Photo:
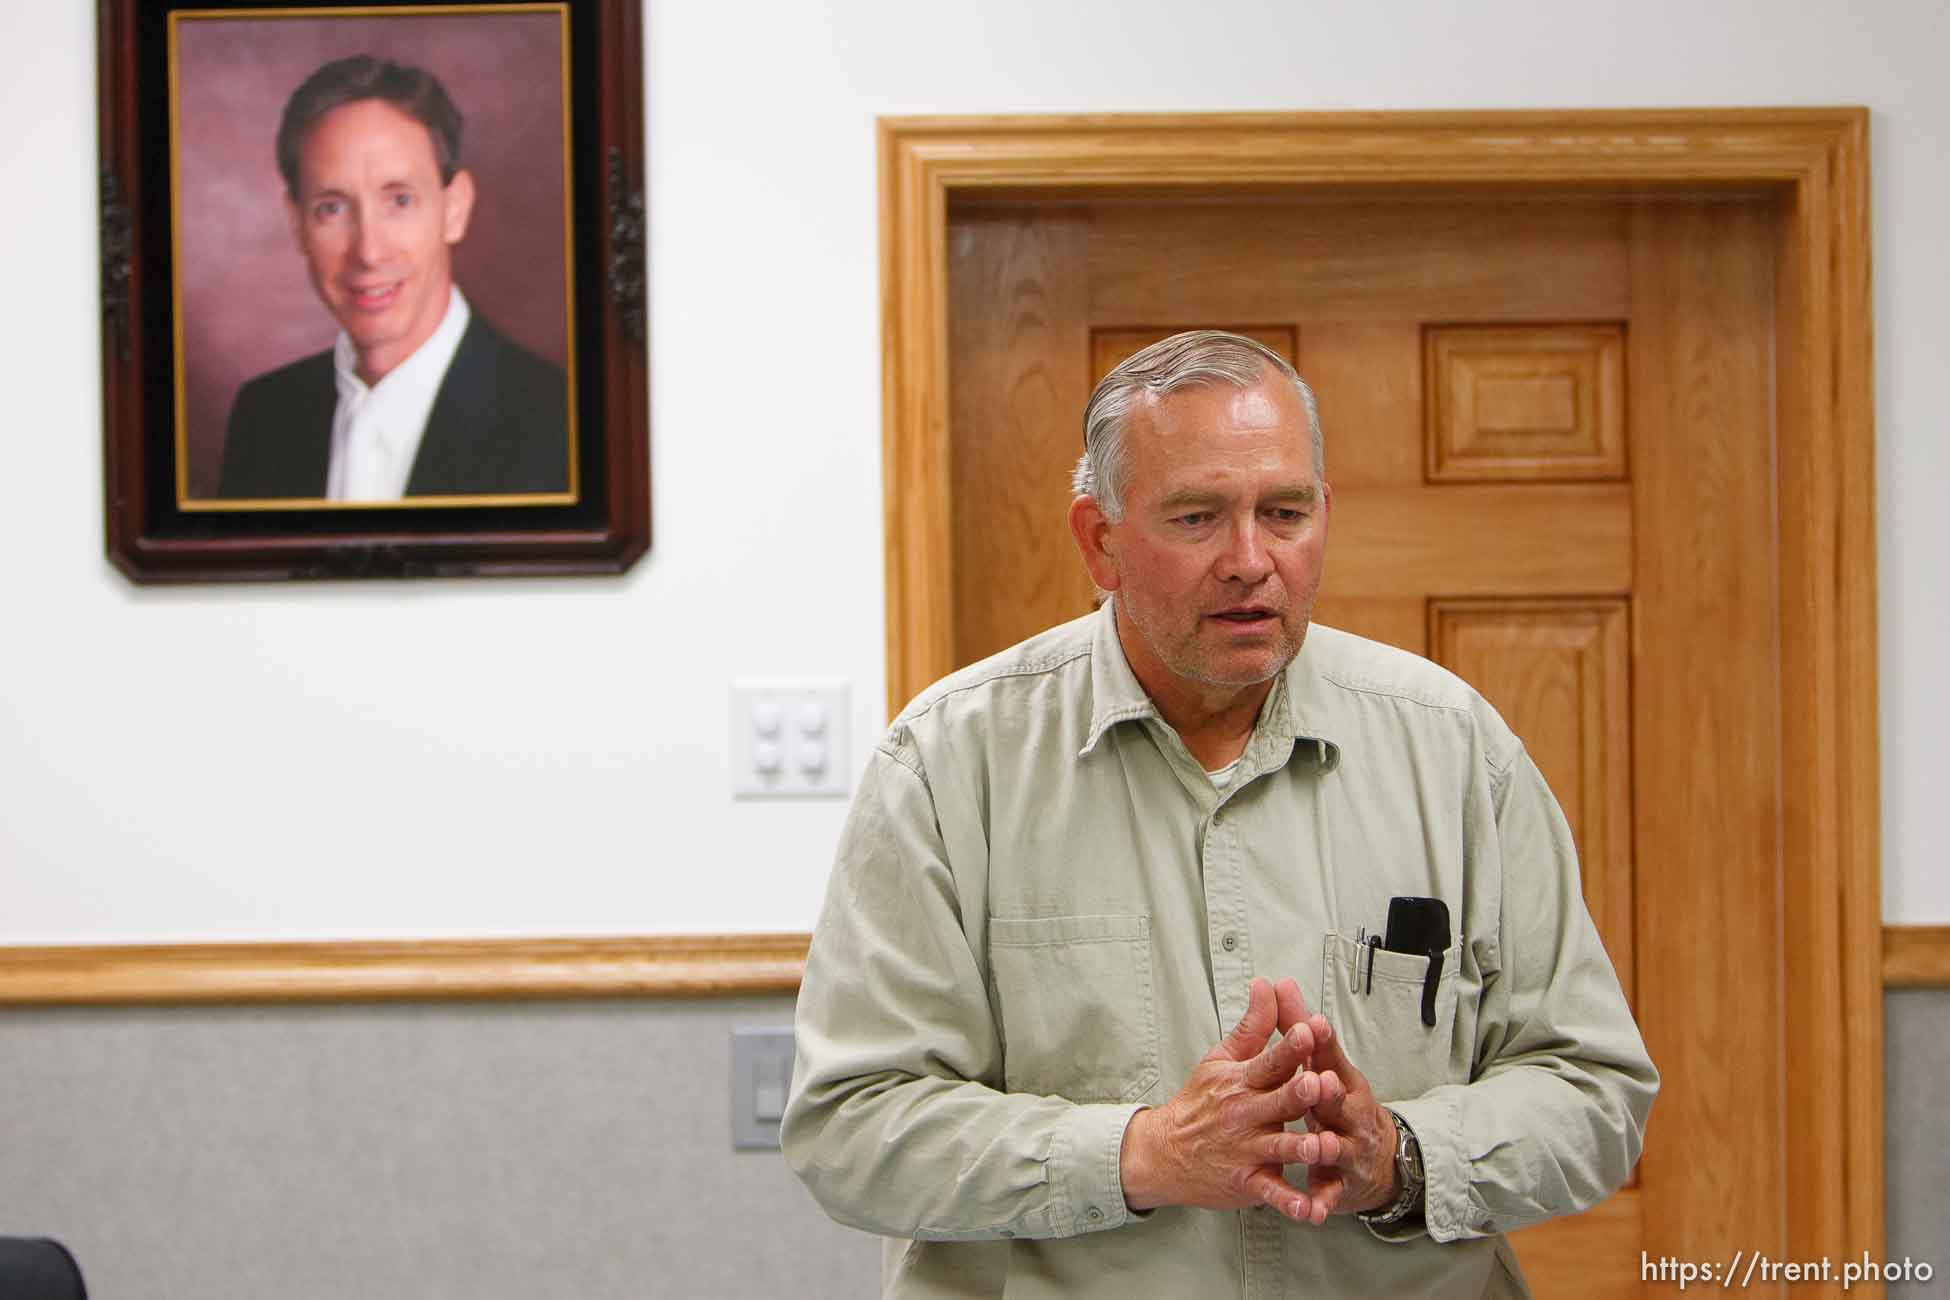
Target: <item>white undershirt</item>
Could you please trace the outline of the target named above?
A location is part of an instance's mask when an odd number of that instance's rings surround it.
[[[1207,774],[1216,789],[1222,793],[1229,788],[1235,778],[1237,770],[1243,758],[1243,754],[1230,763],[1218,769],[1207,769]]]
[[[370,387],[356,374],[356,352],[348,335],[341,330],[333,349],[338,400],[333,420],[326,498],[335,501],[385,501],[403,498],[433,404],[472,314],[458,287],[452,287],[448,307],[434,333],[414,353]]]

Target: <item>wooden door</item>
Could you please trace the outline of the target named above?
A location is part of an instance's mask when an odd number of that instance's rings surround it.
[[[1775,244],[1781,212],[1766,198],[1509,198],[960,203],[950,212],[948,284],[954,648],[964,664],[1088,608],[1092,592],[1064,527],[1068,472],[1081,449],[1080,410],[1097,377],[1136,348],[1179,328],[1240,328],[1290,356],[1319,395],[1335,504],[1317,619],[1430,656],[1478,685],[1525,739],[1558,796],[1580,845],[1586,899],[1666,1079],[1633,1184],[1591,1213],[1517,1234],[1516,1243],[1539,1296],[1642,1294],[1641,1253],[1711,1260],[1731,1241],[1783,1258],[1785,1081],[1769,1064],[1784,1060],[1778,774],[1780,743],[1771,419]],[[1659,861],[1657,896],[1635,889],[1634,861]]]

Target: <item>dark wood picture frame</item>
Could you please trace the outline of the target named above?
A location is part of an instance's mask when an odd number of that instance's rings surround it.
[[[106,547],[111,562],[139,584],[333,578],[614,573],[628,569],[649,547],[649,516],[642,0],[561,0],[550,6],[448,0],[98,0],[103,365]],[[309,501],[280,509],[277,502],[239,506],[185,499],[184,440],[179,434],[182,326],[177,292],[171,20],[178,11],[236,11],[236,17],[380,17],[557,10],[566,13],[565,225],[567,232],[572,446],[571,493],[538,495],[535,500],[409,497],[376,509]]]

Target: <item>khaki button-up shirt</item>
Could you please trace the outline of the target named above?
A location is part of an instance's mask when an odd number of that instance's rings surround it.
[[[1450,1297],[1522,1294],[1502,1232],[1593,1205],[1623,1182],[1637,1157],[1657,1078],[1583,903],[1570,833],[1538,770],[1494,710],[1460,680],[1422,659],[1318,625],[1270,693],[1233,779],[1222,794],[1159,715],[1128,666],[1108,606],[940,681],[899,716],[872,756],[845,830],[798,1000],[796,1077],[782,1132],[786,1158],[836,1220],[888,1237],[886,1293],[894,1297],[1027,1296]],[[1295,978],[1377,1092],[1418,1134],[1427,1176],[1426,1224],[1376,1233],[1346,1215],[1317,1228],[1290,1224],[1269,1211],[1128,1210],[1119,1184],[1122,1132],[1135,1109],[1166,1100],[1243,1011],[1253,976]],[[1426,957],[1356,948],[1359,931],[1380,932],[1398,895],[1445,899],[1455,935],[1442,961],[1432,1028],[1421,1017]]]

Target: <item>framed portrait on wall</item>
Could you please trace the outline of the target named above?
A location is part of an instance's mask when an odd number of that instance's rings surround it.
[[[106,515],[110,559],[141,582],[621,571],[648,547],[641,0],[556,0],[550,3],[162,3],[102,0],[100,16]]]

